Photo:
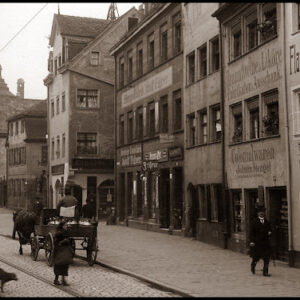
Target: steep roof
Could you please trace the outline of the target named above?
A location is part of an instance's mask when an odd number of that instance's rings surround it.
[[[0,95],[7,96],[14,96],[9,90],[9,89],[7,85],[2,77],[2,67],[0,64]]]
[[[26,140],[32,140],[30,141],[37,140],[44,140],[46,141],[47,126],[47,122],[46,118],[28,118],[30,119],[26,119],[25,125],[26,135],[27,136]]]

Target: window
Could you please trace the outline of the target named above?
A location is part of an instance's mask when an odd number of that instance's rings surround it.
[[[208,131],[206,130],[208,129],[207,124],[207,111],[205,108],[198,113],[199,115],[199,143],[202,144],[207,144],[208,141],[207,138]]]
[[[10,125],[9,129],[10,127],[9,132],[10,136],[13,136],[13,132],[14,128],[12,127],[14,127],[12,122],[11,121]]]
[[[173,121],[174,119],[174,131],[182,129],[182,107],[181,94],[181,90],[180,90],[173,92],[174,116]]]
[[[215,71],[219,70],[220,64],[219,41],[219,35],[218,37],[210,41],[211,53],[211,72],[215,72]]]
[[[206,44],[202,46],[201,46],[198,51],[199,59],[199,70],[200,78],[202,78],[206,76],[207,74],[207,48]]]
[[[233,55],[233,59],[239,57],[242,53],[242,39],[241,24],[239,19],[239,22],[231,28],[232,45]]]
[[[133,63],[132,50],[131,50],[130,51],[129,50],[127,55],[128,63],[128,82],[131,82],[133,78]]]
[[[58,67],[61,67],[62,59],[61,61],[61,56],[59,56],[58,59]]]
[[[239,233],[244,231],[243,225],[243,221],[244,217],[243,216],[242,197],[242,192],[239,190],[231,190],[232,206],[233,210],[232,214],[233,216],[233,220],[232,229],[234,233]]]
[[[187,56],[187,84],[191,84],[194,83],[195,79],[195,53],[193,52]]]
[[[57,145],[56,154],[56,158],[59,159],[60,157],[60,136],[57,136],[57,142],[56,147]]]
[[[98,90],[88,90],[78,89],[77,94],[77,105],[81,108],[94,108],[98,107]]]
[[[222,221],[223,217],[222,200],[222,185],[220,184],[212,184],[211,186],[210,213],[210,217],[211,221]]]
[[[124,145],[124,133],[125,129],[124,124],[124,115],[121,115],[119,118],[119,143],[121,146]]]
[[[65,93],[63,93],[62,96],[62,111],[63,113],[66,109],[65,97]]]
[[[246,40],[247,50],[250,50],[254,48],[258,45],[258,33],[257,26],[258,22],[257,17],[257,11],[255,10],[247,16],[245,17],[246,27]]]
[[[51,145],[51,158],[53,161],[54,157],[55,143],[54,138],[52,138]]]
[[[161,46],[160,50],[161,56],[161,61],[163,62],[167,60],[168,52],[168,41],[167,28],[167,24],[164,24],[164,25],[160,27],[160,40]]]
[[[91,65],[98,66],[99,64],[99,52],[93,51],[91,53],[91,62],[90,60]]]
[[[21,122],[21,133],[24,133],[25,131],[25,122],[23,119]]]
[[[97,154],[97,134],[95,133],[77,133],[77,153],[78,155],[83,154],[81,155],[90,154]]]
[[[205,185],[199,185],[197,186],[197,190],[199,205],[199,215],[200,219],[207,220],[208,218],[208,199],[209,193],[208,195],[208,190]]]
[[[57,96],[56,101],[56,113],[58,116],[59,112],[59,96]]]
[[[119,86],[121,89],[124,85],[124,57],[121,57],[119,60]]]
[[[232,140],[234,143],[243,141],[243,124],[242,107],[242,103],[240,103],[233,105],[231,108],[233,119],[233,133]]]
[[[132,142],[133,138],[133,113],[132,111],[127,113],[127,142],[130,143]]]
[[[152,102],[148,104],[148,132],[150,137],[153,137],[155,134],[155,111],[154,102]]]
[[[278,96],[278,90],[275,90],[275,91],[263,94],[262,96],[263,98],[263,102],[265,106],[265,115],[263,116],[264,134],[266,136],[278,135],[279,133],[279,117]]]
[[[196,123],[195,114],[193,113],[187,116],[187,121],[188,133],[187,131],[188,137],[188,146],[194,146],[196,143],[196,134],[195,136]]]
[[[249,114],[249,129],[250,139],[256,139],[260,137],[259,115],[259,104],[258,99],[256,96],[254,99],[248,100],[247,101],[248,110]]]
[[[293,104],[292,108],[293,120],[293,133],[294,137],[299,137],[300,135],[300,91],[298,90],[293,92]]]
[[[54,117],[54,101],[52,98],[51,103],[51,117]]]
[[[211,134],[211,141],[214,142],[220,141],[221,139],[222,130],[221,123],[220,105],[218,105],[211,108],[211,129],[212,127]]]
[[[173,29],[174,35],[173,33],[174,47],[174,55],[178,54],[181,50],[181,42],[182,44],[181,37],[181,14],[180,12],[173,16]]]
[[[47,162],[48,160],[48,147],[46,146],[42,146],[41,149],[41,162],[44,166]]]
[[[19,123],[17,120],[15,123],[15,135],[18,135],[19,131]]]
[[[152,70],[154,67],[154,35],[152,32],[152,34],[148,36],[148,70]]]
[[[137,77],[142,76],[143,72],[143,53],[142,42],[140,42],[137,47]]]
[[[65,133],[63,133],[62,136],[62,157],[65,157],[65,153],[66,141]]]
[[[137,139],[142,139],[143,137],[143,107],[139,107],[137,111],[137,116],[136,133]]]
[[[168,100],[168,96],[164,96],[160,98],[160,108],[161,106],[160,113],[160,129],[161,133],[168,133]]]
[[[261,31],[261,37],[262,41],[265,41],[273,37],[277,34],[277,7],[276,9],[277,4],[275,3],[264,3],[262,7],[262,12],[263,18],[262,20],[264,25]]]
[[[21,159],[20,163],[22,164],[26,164],[26,149],[27,148],[23,147],[21,149]]]
[[[55,58],[55,72],[54,72],[56,76],[58,67],[57,64],[57,58]]]

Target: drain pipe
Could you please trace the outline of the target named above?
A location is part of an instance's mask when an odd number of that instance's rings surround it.
[[[287,192],[288,214],[288,251],[289,259],[288,257],[290,267],[294,266],[294,255],[292,229],[292,212],[291,189],[291,164],[290,149],[289,126],[288,100],[287,81],[287,72],[286,49],[287,44],[286,35],[286,16],[285,3],[283,3],[283,46],[284,68],[285,102],[286,100],[285,107],[286,105],[285,113],[286,111],[285,118],[285,131],[286,153],[286,158],[288,170],[287,171]]]

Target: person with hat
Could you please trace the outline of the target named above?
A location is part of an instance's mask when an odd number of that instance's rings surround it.
[[[255,275],[255,267],[259,259],[263,259],[264,263],[263,270],[263,276],[271,276],[268,271],[269,263],[271,255],[270,234],[271,236],[271,226],[269,222],[265,217],[265,207],[261,206],[257,208],[257,218],[254,219],[250,225],[250,256],[252,257],[251,268],[251,272]]]
[[[71,195],[71,187],[67,185],[65,187],[65,195],[58,203],[56,209],[57,207],[58,212],[60,212],[60,208],[63,207],[70,207],[75,206],[75,219],[78,219],[79,217],[79,212],[78,201],[75,197]]]

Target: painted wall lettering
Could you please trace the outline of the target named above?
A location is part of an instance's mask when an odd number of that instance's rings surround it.
[[[292,45],[291,47],[290,45],[290,75],[294,74],[298,72],[300,72],[300,66],[299,59],[300,53],[296,51],[296,45]]]

